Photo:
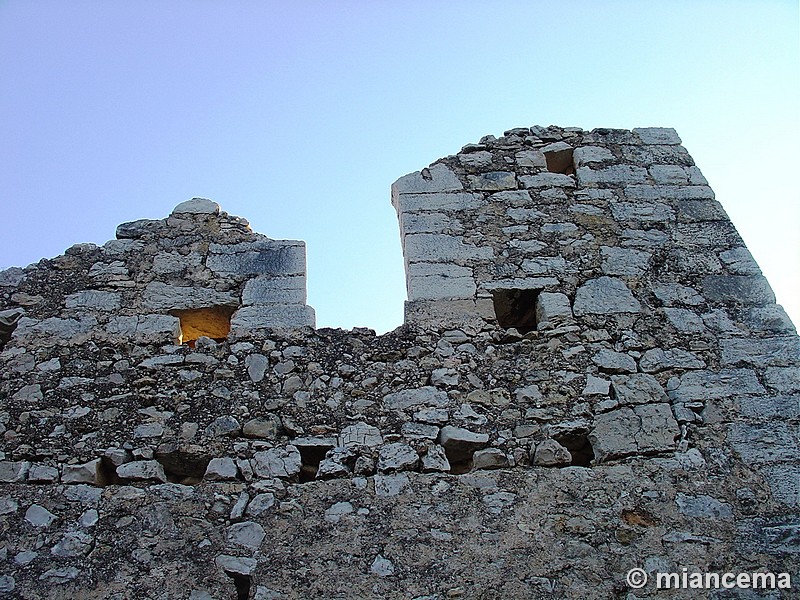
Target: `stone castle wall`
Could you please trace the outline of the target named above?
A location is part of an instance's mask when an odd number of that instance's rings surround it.
[[[0,273],[0,500],[2,591],[8,597],[41,598],[631,598],[624,576],[628,569],[791,572],[796,582],[800,542],[800,337],[673,129],[593,130],[533,127],[485,138],[393,184],[409,287],[405,326],[379,337],[367,329],[313,329],[314,315],[305,298],[305,244],[270,240],[204,199],[183,203],[165,220],[124,223],[108,245],[75,245],[63,257]],[[668,597],[699,597],[691,589]]]

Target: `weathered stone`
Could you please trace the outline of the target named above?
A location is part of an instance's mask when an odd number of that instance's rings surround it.
[[[550,467],[557,466],[563,466],[571,464],[572,456],[568,449],[553,439],[546,439],[532,447],[531,452],[531,461],[533,465]]]
[[[475,470],[482,470],[508,468],[509,464],[506,454],[497,448],[489,448],[481,450],[474,451],[472,467]]]
[[[660,348],[653,348],[645,352],[639,360],[639,366],[641,370],[647,373],[655,373],[670,369],[702,369],[706,367],[706,363],[696,357],[693,353],[677,348],[668,349],[666,351]]]
[[[723,398],[739,394],[762,394],[766,392],[753,371],[745,369],[726,369],[718,372],[704,371],[695,371],[687,373],[681,376],[678,385],[669,389],[668,395],[674,401],[684,402],[701,401]]]
[[[97,482],[98,474],[98,468],[100,464],[100,459],[96,459],[86,463],[73,465],[64,465],[61,476],[62,483],[69,484],[77,484],[82,483],[93,484]]]
[[[237,476],[238,472],[237,466],[233,459],[225,457],[226,458],[214,458],[209,462],[204,476],[204,480],[213,481],[235,480]]]
[[[603,257],[602,271],[609,275],[621,275],[634,276],[643,274],[648,267],[651,254],[633,249],[603,246],[600,253]]]
[[[231,436],[238,436],[242,429],[239,422],[232,416],[227,415],[218,417],[204,430],[204,435],[208,437]]]
[[[250,354],[245,358],[245,363],[250,379],[255,383],[262,381],[264,377],[269,362],[266,356],[259,354]]]
[[[711,275],[703,279],[702,284],[703,294],[713,302],[729,304],[767,304],[775,302],[775,296],[764,276],[744,276],[740,275],[722,276]]]
[[[123,464],[116,468],[116,473],[119,478],[137,481],[141,481],[154,480],[166,483],[167,479],[161,464],[154,460],[144,460],[142,461],[135,461]]]
[[[462,190],[463,186],[453,171],[443,164],[439,163],[426,169],[402,177],[392,184],[392,194],[393,200],[398,194],[439,192],[453,190]]]
[[[435,472],[445,472],[450,471],[451,467],[446,455],[444,448],[440,445],[436,444],[429,447],[427,452],[422,458],[422,471],[426,473]]]
[[[612,396],[619,405],[626,405],[668,402],[667,395],[657,380],[652,375],[641,373],[634,373],[629,375],[618,375],[612,376]]]
[[[485,446],[488,442],[489,438],[488,434],[477,433],[461,428],[448,425],[444,427],[440,430],[439,443],[447,450],[466,451],[471,452]]]
[[[253,330],[266,329],[289,329],[303,327],[315,327],[315,312],[311,306],[296,304],[263,304],[265,305],[247,306],[243,307],[236,311],[231,318],[231,332],[241,335],[251,334]]]
[[[542,292],[538,294],[536,301],[536,313],[537,329],[542,330],[556,328],[573,322],[574,320],[569,298],[564,293]]]
[[[753,464],[773,463],[784,461],[791,461],[800,451],[800,447],[795,440],[791,430],[785,423],[773,423],[767,426],[744,423],[734,423],[728,426],[728,440],[746,463]]]
[[[386,408],[394,410],[404,410],[410,408],[419,406],[440,407],[446,406],[448,402],[447,393],[438,390],[432,386],[426,386],[421,388],[404,390],[384,396],[383,403]]]
[[[211,270],[220,275],[241,275],[304,276],[306,269],[306,254],[305,243],[300,241],[280,240],[271,240],[265,238],[257,241],[226,245],[220,244],[212,244],[206,264]]]
[[[515,174],[511,172],[489,172],[478,175],[468,175],[469,187],[472,189],[486,191],[495,191],[512,189],[516,189],[517,186]]]
[[[69,309],[77,309],[107,311],[114,311],[119,309],[121,300],[119,293],[96,290],[85,290],[65,297],[65,306]]]
[[[300,453],[296,447],[288,444],[285,448],[277,448],[255,453],[252,462],[255,475],[262,478],[294,478],[299,475],[301,468],[301,457]]]
[[[221,292],[213,289],[193,286],[177,286],[154,281],[148,284],[144,290],[143,297],[143,304],[146,309],[160,311],[201,308],[211,306],[238,306],[238,299],[228,292]]]
[[[593,356],[592,361],[602,370],[609,373],[635,373],[637,369],[635,360],[627,354],[616,352],[606,349],[602,349]]]
[[[662,403],[619,408],[610,412],[597,415],[594,428],[589,437],[596,460],[601,462],[636,454],[642,455],[670,451],[675,448],[675,439],[679,434],[679,427],[668,404]]]
[[[385,473],[400,471],[414,470],[417,466],[419,462],[419,456],[415,450],[406,444],[400,443],[392,443],[381,447],[379,454],[377,467],[380,472]]]
[[[306,278],[302,275],[284,277],[260,276],[248,280],[242,293],[242,304],[246,306],[268,304],[306,304]]]
[[[276,439],[282,430],[282,426],[280,418],[276,415],[272,414],[248,420],[244,425],[242,432],[245,437],[265,439]]]
[[[39,528],[47,528],[58,518],[45,508],[37,504],[32,504],[27,510],[25,514],[25,520],[33,526]]]
[[[258,523],[251,521],[237,523],[229,526],[227,530],[227,536],[228,542],[253,549],[258,549],[266,536],[264,528]]]
[[[692,496],[686,495],[678,492],[675,501],[681,513],[693,518],[732,519],[734,515],[731,506],[712,497],[706,495]]]
[[[574,314],[580,316],[587,314],[637,313],[642,309],[640,303],[635,299],[625,283],[620,280],[604,276],[597,279],[591,279],[578,288],[573,308]]]
[[[729,338],[720,340],[721,353],[722,357],[721,362],[722,366],[738,366],[743,365],[759,367],[774,366],[800,365],[800,337],[795,335],[760,339]]]
[[[220,213],[220,206],[216,202],[203,198],[193,198],[177,205],[172,212],[173,215],[187,214],[202,215],[215,215]]]

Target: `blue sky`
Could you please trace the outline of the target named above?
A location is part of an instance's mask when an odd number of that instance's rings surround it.
[[[382,332],[401,324],[405,290],[399,236],[389,190],[394,180],[487,135],[530,124],[606,127],[675,126],[796,324],[800,323],[800,194],[796,167],[800,68],[798,3],[790,0],[398,2],[379,1],[205,2],[0,1],[0,204],[3,216],[0,269],[58,255],[75,242],[111,240],[120,221],[165,217],[176,204],[194,196],[213,198],[228,212],[249,218],[253,229],[274,238],[303,239],[308,243],[309,303],[316,308],[318,326],[370,326]]]

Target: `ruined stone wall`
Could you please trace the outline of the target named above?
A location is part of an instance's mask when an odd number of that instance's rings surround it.
[[[533,127],[485,139],[395,182],[391,197],[400,221],[409,295],[405,325],[381,337],[370,330],[313,329],[313,310],[305,304],[304,245],[252,234],[244,221],[199,198],[179,205],[167,220],[126,223],[103,248],[78,244],[56,259],[0,273],[0,432],[3,436],[0,460],[0,593],[19,598],[570,598],[661,597],[652,587],[632,593],[624,581],[628,569],[792,573],[796,590],[800,529],[800,340],[718,202],[672,129],[582,130]],[[673,591],[662,597],[699,598],[697,590]]]

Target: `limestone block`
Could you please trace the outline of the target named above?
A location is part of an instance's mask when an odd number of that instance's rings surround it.
[[[757,394],[763,394],[767,392],[758,380],[754,371],[747,369],[723,369],[718,372],[708,371],[694,371],[683,374],[677,387],[669,387],[668,396],[675,402],[683,402],[702,401],[729,397],[734,395]]]
[[[634,297],[624,282],[618,279],[605,276],[595,279],[591,279],[577,289],[573,310],[575,315],[579,316],[587,314],[638,313],[641,309],[641,305]]]
[[[559,285],[559,280],[553,277],[530,277],[524,278],[500,279],[484,283],[482,289],[490,292],[497,289],[520,289],[537,290]]]
[[[222,458],[213,458],[208,464],[203,479],[207,481],[216,481],[235,480],[238,473],[237,467],[233,459],[226,457]]]
[[[532,208],[507,208],[506,214],[514,220],[520,222],[530,223],[531,222],[538,221],[546,217],[544,213]]]
[[[539,257],[524,260],[522,264],[522,269],[527,273],[538,275],[543,275],[557,273],[564,273],[567,269],[568,264],[563,257],[559,256],[553,257]]]
[[[800,447],[795,440],[790,427],[786,423],[774,422],[766,425],[757,425],[746,423],[733,423],[728,426],[728,439],[734,449],[744,461],[750,464],[761,464],[795,460],[800,452]]]
[[[743,276],[739,275],[725,276],[710,275],[702,280],[702,294],[711,301],[729,304],[770,304],[775,302],[775,296],[767,280],[762,276]]]
[[[579,187],[592,186],[599,184],[606,184],[624,186],[636,184],[642,184],[646,182],[648,174],[645,168],[629,165],[612,165],[607,167],[601,168],[595,170],[588,167],[581,167],[576,170],[576,177]]]
[[[463,186],[454,172],[443,164],[439,163],[420,171],[414,172],[402,177],[393,183],[391,188],[393,197],[398,194],[417,193],[425,193],[446,191],[463,189]]]
[[[245,306],[236,311],[231,318],[231,333],[242,335],[254,330],[265,329],[288,329],[308,326],[315,327],[315,313],[312,307],[300,304],[265,304],[256,306]]]
[[[469,188],[484,191],[497,191],[515,189],[517,188],[516,177],[513,172],[501,171],[496,171],[474,175],[467,175]]]
[[[664,185],[632,184],[623,188],[623,194],[627,199],[654,201],[661,200],[714,200],[715,196],[713,190],[707,186],[682,186]]]
[[[119,309],[120,305],[120,294],[115,292],[102,291],[98,290],[85,290],[65,297],[65,306],[69,309],[89,309],[103,311],[111,311]]]
[[[13,483],[25,481],[28,473],[31,467],[31,463],[27,461],[0,461],[0,482],[5,483]]]
[[[190,286],[177,286],[155,281],[147,285],[143,293],[143,304],[146,309],[162,311],[199,308],[213,306],[238,306],[238,298],[229,292],[222,292],[209,288]]]
[[[464,450],[472,452],[485,446],[488,442],[489,438],[488,434],[473,432],[463,428],[447,425],[440,430],[439,443],[447,450]]]
[[[537,329],[541,330],[553,328],[570,323],[574,321],[572,310],[569,299],[565,294],[554,292],[542,292],[538,294],[536,301],[536,313]]]
[[[195,267],[202,264],[203,259],[202,255],[196,252],[192,252],[187,255],[182,255],[176,252],[160,252],[153,258],[153,271],[159,274],[178,273],[183,271],[189,267]]]
[[[719,202],[715,200],[702,199],[704,200],[680,200],[676,201],[676,209],[678,221],[683,222],[718,221],[728,220],[729,218],[727,214]]]
[[[379,446],[383,443],[383,439],[379,429],[363,422],[359,422],[343,428],[339,436],[338,443],[339,446],[347,448],[362,446],[371,447],[375,447]]]
[[[412,212],[412,213],[400,213],[400,227],[402,235],[418,233],[463,233],[464,229],[458,220],[446,214],[437,212]]]
[[[555,187],[558,188],[574,188],[576,183],[574,178],[563,174],[546,172],[533,175],[525,175],[519,176],[519,180],[525,189],[534,189]]]
[[[306,304],[306,278],[304,274],[300,276],[282,277],[259,276],[247,281],[242,294],[242,302],[243,306],[270,304]]]
[[[659,404],[644,404],[631,407],[624,407],[596,416],[594,430],[588,435],[596,460],[600,462],[631,455],[671,451],[675,446],[675,440],[680,432],[678,424],[674,418],[669,404],[661,403]]]
[[[415,450],[407,444],[398,442],[385,445],[380,449],[377,467],[378,471],[382,473],[388,473],[400,471],[414,470],[419,463],[419,456]]]
[[[630,355],[613,351],[608,349],[601,349],[593,356],[592,361],[602,370],[609,373],[635,373],[637,369],[635,360]]]
[[[273,448],[268,450],[255,453],[252,462],[254,472],[257,477],[264,478],[294,478],[299,475],[301,468],[301,456],[299,451],[294,445],[288,445],[283,448]]]
[[[800,392],[800,369],[796,365],[791,367],[767,367],[765,374],[765,378],[767,385],[781,393],[793,393]]]
[[[666,306],[672,306],[678,304],[683,304],[691,306],[697,306],[703,303],[704,299],[694,288],[682,285],[675,282],[666,282],[662,283],[658,282],[652,286],[652,290],[655,296]]]
[[[769,486],[774,500],[791,508],[797,509],[800,508],[800,465],[773,465],[762,468],[761,470]]]
[[[782,306],[775,304],[753,307],[747,310],[742,319],[742,320],[752,332],[789,333],[797,333],[794,325],[784,310]]]
[[[691,310],[679,308],[665,308],[664,311],[670,324],[678,331],[684,333],[699,333],[705,331],[706,327],[703,319]]]
[[[461,192],[457,193],[411,194],[392,195],[392,204],[400,215],[423,211],[451,211],[455,212],[474,209],[486,204],[482,194]]]
[[[629,375],[616,375],[612,376],[612,396],[620,406],[627,405],[669,402],[667,395],[656,378],[651,375],[642,373],[634,373]]]
[[[0,271],[0,287],[13,288],[18,287],[20,283],[25,280],[25,273],[23,269],[19,267],[11,267]]]
[[[664,350],[660,348],[653,348],[645,352],[639,360],[639,367],[646,373],[655,373],[670,369],[705,369],[706,363],[691,352],[678,348]]]
[[[656,184],[663,185],[687,185],[689,177],[685,168],[678,165],[652,165],[649,169],[650,174]]]
[[[36,504],[32,504],[27,510],[25,514],[25,520],[34,527],[39,528],[48,528],[57,518],[57,517],[41,505]]]
[[[187,214],[206,215],[204,214],[217,215],[220,213],[220,207],[217,203],[205,198],[193,198],[177,205],[172,211],[172,215]]]
[[[123,479],[138,481],[157,480],[155,481],[166,482],[167,480],[163,467],[160,463],[154,460],[143,460],[141,461],[135,461],[123,464],[116,468],[116,472],[119,477]]]
[[[576,169],[582,167],[595,163],[613,162],[615,159],[614,155],[607,148],[596,146],[582,146],[574,149],[573,154],[573,158]]]
[[[477,168],[486,167],[490,165],[492,161],[492,153],[487,151],[480,151],[476,152],[462,153],[458,154],[458,159],[461,164],[467,167]]]
[[[486,470],[506,468],[509,467],[509,463],[508,458],[504,452],[497,448],[489,448],[485,449],[474,451],[473,457],[472,470]]]
[[[135,221],[119,224],[116,230],[116,237],[119,239],[137,239],[149,234],[156,234],[166,227],[166,220],[159,220],[141,219]]]
[[[269,413],[263,417],[258,417],[248,420],[243,427],[242,432],[244,436],[249,438],[272,439],[276,439],[282,430],[282,426],[280,418],[276,415]]]
[[[17,340],[17,345],[36,344],[41,345],[68,344],[84,340],[97,326],[97,320],[92,316],[75,319],[63,319],[56,317],[51,317],[40,321],[26,317],[20,318],[17,322],[17,326],[12,335],[12,340]]]
[[[266,535],[264,528],[258,523],[251,521],[247,521],[240,523],[236,523],[228,527],[227,532],[227,538],[228,542],[254,550],[259,548]]]
[[[518,167],[527,168],[546,168],[546,159],[543,152],[540,150],[526,150],[515,153],[515,160]]]
[[[217,244],[210,244],[210,252],[206,260],[206,265],[214,272],[224,275],[281,275],[285,276],[294,275],[305,275],[306,269],[306,252],[305,243],[301,241],[281,240],[271,240],[266,238],[258,241],[227,245]]]
[[[637,276],[642,274],[647,270],[651,256],[650,253],[628,248],[624,248],[603,246],[600,248],[603,259],[602,267],[603,272],[609,275],[620,275]]]
[[[138,343],[167,343],[179,339],[181,333],[180,318],[168,315],[140,315],[136,316],[115,316],[110,318],[105,328],[105,332],[109,335]]]
[[[494,319],[494,312],[491,299],[479,299],[423,300],[407,301],[404,306],[405,322],[418,324],[422,326],[431,325],[438,325],[458,326],[473,322],[481,322]]]
[[[722,262],[731,273],[735,275],[761,275],[761,271],[748,249],[743,246],[722,252],[719,256]]]
[[[732,519],[734,515],[731,507],[729,504],[707,495],[690,496],[682,493],[677,493],[675,501],[680,512],[688,517],[695,518]]]
[[[739,338],[725,338],[720,340],[721,356],[721,366],[739,366],[743,365],[759,367],[774,366],[793,366],[800,369],[800,337],[793,335],[759,339]]]
[[[436,444],[429,447],[427,452],[422,459],[422,469],[424,473],[437,472],[450,472],[451,466],[448,460],[444,448],[440,445]]]
[[[572,458],[571,454],[568,449],[555,440],[551,439],[546,439],[532,447],[531,456],[531,461],[533,465],[540,466],[563,466],[571,464]]]
[[[644,128],[635,128],[632,130],[635,135],[636,133],[643,144],[678,145],[682,143],[676,131],[672,128],[648,127]]]
[[[394,410],[404,410],[410,408],[419,406],[434,407],[445,407],[448,403],[448,397],[447,392],[441,391],[432,386],[424,386],[424,387],[413,389],[408,389],[385,395],[383,399],[383,404],[387,409]]]
[[[478,247],[464,242],[462,238],[443,234],[415,234],[413,235],[406,235],[403,241],[404,256],[407,263],[422,262],[464,262],[468,263],[476,259],[491,259],[494,251],[489,247]]]

